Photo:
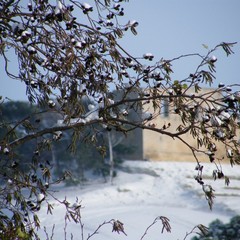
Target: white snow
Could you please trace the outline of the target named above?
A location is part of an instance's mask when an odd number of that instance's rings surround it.
[[[58,192],[54,194],[62,201],[65,199],[73,205],[76,199],[81,200],[81,211],[82,221],[84,230],[83,235],[85,239],[96,230],[97,227],[105,221],[116,219],[124,223],[124,229],[127,235],[120,233],[112,232],[112,224],[105,224],[92,239],[117,240],[117,239],[128,240],[140,240],[146,229],[154,220],[157,216],[164,216],[170,219],[171,228],[171,233],[161,233],[162,227],[161,221],[157,222],[148,232],[144,239],[166,239],[183,240],[187,232],[189,232],[198,224],[208,225],[209,223],[217,218],[224,222],[228,222],[232,216],[240,214],[240,206],[239,202],[240,190],[240,179],[239,174],[240,166],[236,166],[232,167],[226,164],[222,165],[223,171],[226,176],[230,177],[230,185],[226,187],[223,180],[212,180],[211,176],[214,169],[214,165],[209,163],[204,164],[203,173],[203,181],[207,184],[212,185],[216,195],[213,210],[210,210],[203,194],[201,186],[194,179],[194,175],[196,174],[195,163],[172,162],[125,161],[122,166],[112,184],[101,181],[90,181],[84,185],[73,187],[55,187]],[[61,240],[65,239],[64,230],[64,224],[65,208],[59,203],[53,200],[49,197],[45,197],[54,205],[53,215],[46,214],[47,210],[43,205],[40,215],[40,220],[50,233],[54,223],[55,224],[54,235],[53,239]],[[75,239],[82,239],[80,224],[75,224],[73,221],[67,224],[67,239],[71,239],[70,234],[73,233]],[[45,239],[43,229],[38,230],[42,239]],[[194,235],[190,235],[187,239],[191,239]]]
[[[83,8],[87,10],[91,10],[92,8],[92,6],[91,5],[87,3],[83,3],[82,6]]]

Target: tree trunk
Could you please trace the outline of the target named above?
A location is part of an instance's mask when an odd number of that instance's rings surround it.
[[[113,155],[112,142],[111,133],[112,132],[108,131],[108,138],[109,152],[109,156],[110,170],[110,174],[109,172],[110,178],[110,182],[113,183],[113,178],[114,166]]]

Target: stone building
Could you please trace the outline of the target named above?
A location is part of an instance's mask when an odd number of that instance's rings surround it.
[[[135,148],[134,154],[128,156],[128,159],[136,160],[137,159],[143,159],[155,161],[196,161],[191,151],[187,145],[180,141],[169,136],[148,130],[137,129],[130,133],[124,141],[124,143]],[[175,132],[178,127],[181,123],[181,120],[178,114],[174,114],[174,109],[172,109],[167,100],[163,100],[160,111],[161,111],[159,116],[153,120],[153,124],[156,124],[158,128],[162,128],[164,126],[168,127],[166,131]],[[197,140],[192,137],[189,133],[183,134],[182,139],[190,145],[197,148]],[[218,156],[223,155],[226,150],[222,144],[216,143],[218,151],[217,152]],[[196,155],[200,161],[209,161],[209,158],[204,154],[199,154]],[[149,103],[146,107],[145,105],[143,109],[149,112],[154,113],[153,106]],[[200,93],[213,91],[213,89],[202,89],[204,90]]]

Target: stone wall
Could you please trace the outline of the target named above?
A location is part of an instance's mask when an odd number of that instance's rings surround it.
[[[172,137],[155,132],[148,130],[143,130],[143,155],[145,159],[161,161],[195,161],[194,157],[191,150],[184,143],[177,139],[172,138]],[[157,128],[162,128],[167,127],[166,131],[169,131],[173,133],[178,131],[176,130],[182,122],[178,114],[175,113],[174,109],[171,105],[166,107],[166,101],[163,101],[162,105],[161,105],[159,110],[154,110],[150,103],[145,107],[145,111],[150,111],[153,115],[158,113],[155,111],[160,111],[160,116],[153,120],[152,122],[157,125]],[[184,141],[188,143],[188,144],[197,148],[197,140],[192,137],[189,132],[181,136]],[[216,144],[218,149],[217,153],[220,158],[226,150],[223,145],[219,144]],[[204,154],[200,153],[196,155],[200,161],[209,161],[209,157]],[[204,89],[204,92],[212,91],[212,89]],[[198,117],[201,121],[201,112]]]

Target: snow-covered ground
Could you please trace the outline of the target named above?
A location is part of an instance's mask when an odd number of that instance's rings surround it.
[[[144,239],[164,239],[183,240],[187,232],[191,231],[193,227],[199,224],[207,225],[213,220],[217,218],[227,223],[231,217],[240,214],[240,166],[223,165],[223,170],[224,174],[230,177],[230,185],[226,187],[223,180],[212,181],[210,177],[214,168],[212,164],[205,164],[203,173],[206,178],[205,183],[210,183],[215,190],[216,198],[215,198],[213,210],[209,210],[208,204],[202,192],[201,186],[194,179],[196,163],[170,162],[125,161],[114,180],[113,184],[100,182],[89,183],[84,186],[61,188],[55,195],[61,200],[67,199],[68,202],[75,202],[76,197],[80,200],[82,205],[81,214],[84,225],[84,230],[83,235],[85,240],[102,222],[117,219],[124,223],[124,228],[127,236],[113,232],[110,224],[104,226],[90,239],[97,240],[116,240],[120,239],[125,240],[140,240],[146,229],[154,220],[157,216],[164,216],[169,218],[172,229],[170,233],[161,233],[162,227],[161,221],[157,222],[148,232]],[[63,206],[55,202],[54,207],[53,215],[47,215],[43,207],[40,217],[42,224],[46,226],[48,231],[50,231],[55,223],[53,239],[61,240],[65,239],[64,230],[64,217],[65,211]],[[71,239],[70,233],[73,233],[73,239],[82,239],[82,234],[80,225],[72,222],[67,224],[67,230],[68,234],[67,239]],[[43,231],[41,229],[42,239],[45,239]],[[187,239],[191,239],[194,235],[190,235]]]

